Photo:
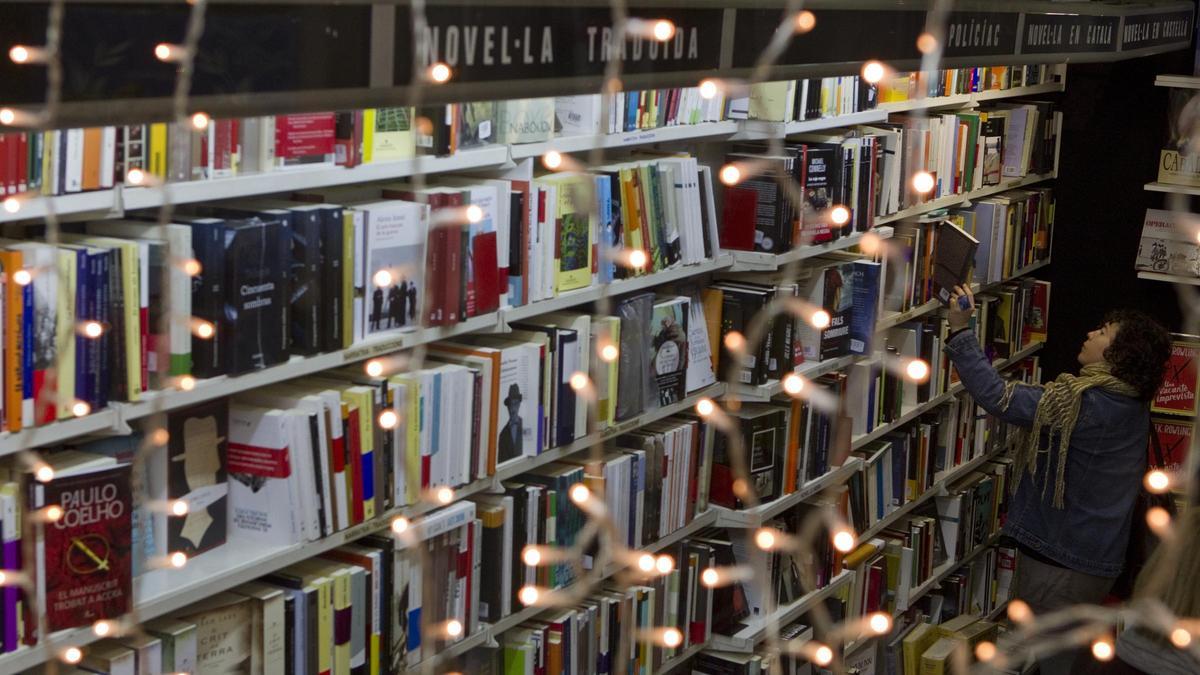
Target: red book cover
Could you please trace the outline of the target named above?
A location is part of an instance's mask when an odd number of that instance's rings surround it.
[[[475,316],[496,311],[499,305],[499,297],[501,285],[500,272],[497,261],[497,236],[495,232],[486,232],[475,236],[472,241],[472,269],[474,292],[473,313],[472,310],[472,297],[468,296],[468,315]]]
[[[12,134],[0,134],[0,195],[7,195],[13,192],[12,185],[9,179],[13,173],[13,169],[9,163],[9,157],[8,148]]]
[[[331,160],[334,154],[335,134],[335,113],[311,113],[276,116],[275,129],[275,151],[276,161],[283,165],[293,165],[325,162]]]
[[[1184,469],[1191,442],[1191,438],[1194,430],[1194,424],[1191,420],[1179,418],[1152,417],[1153,431],[1158,439],[1164,461],[1161,465],[1158,461],[1152,444],[1148,451],[1148,467],[1155,468],[1160,468],[1168,472],[1179,472]]]
[[[347,438],[347,463],[350,469],[351,501],[351,509],[352,523],[357,524],[364,521],[364,493],[362,463],[360,459],[362,455],[359,421],[360,409],[353,408],[348,413],[345,434]]]
[[[719,236],[721,248],[750,251],[754,250],[755,226],[755,217],[757,202],[757,195],[755,191],[743,188],[731,187],[726,190],[722,219],[722,226]]]
[[[337,112],[335,118],[335,164],[349,168],[356,166],[360,163],[361,134],[361,111]]]
[[[444,269],[447,265],[445,249],[446,245],[446,228],[442,227],[430,228],[427,238],[426,257],[426,289],[425,326],[432,326],[446,325],[445,314],[443,310],[443,300],[445,293],[443,285]]]
[[[466,606],[470,608],[472,595],[476,591],[473,587],[473,546],[475,534],[476,521],[468,521],[465,543],[458,556],[458,578],[463,579],[465,584],[465,590]],[[463,618],[464,632],[470,634],[474,618],[468,614]]]
[[[132,510],[131,469],[128,464],[93,472],[56,479],[45,485],[34,485],[33,489],[42,496],[34,502],[35,509],[55,503],[63,508],[63,517],[55,523],[44,525],[44,566],[45,612],[50,632],[90,625],[101,619],[115,619],[129,612],[132,604]]]
[[[461,321],[460,307],[462,303],[464,262],[462,253],[463,249],[463,227],[448,226],[443,228],[446,238],[446,260],[445,275],[442,281],[445,285],[443,301],[445,313],[445,324],[450,325]]]
[[[17,136],[18,141],[17,145],[15,161],[15,167],[17,175],[16,179],[18,191],[23,192],[29,189],[28,184],[29,162],[29,133],[22,133]]]
[[[1164,380],[1152,404],[1152,411],[1163,413],[1193,416],[1196,409],[1197,377],[1198,373],[1197,360],[1200,356],[1200,338],[1189,336],[1176,336],[1172,343],[1170,356],[1164,370]]]

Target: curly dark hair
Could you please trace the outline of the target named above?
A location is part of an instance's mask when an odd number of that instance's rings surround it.
[[[1112,374],[1131,385],[1139,392],[1139,399],[1147,401],[1152,400],[1162,384],[1165,366],[1170,354],[1170,336],[1164,327],[1145,313],[1132,309],[1120,309],[1111,311],[1105,316],[1104,323],[1116,323],[1120,325],[1109,347],[1105,350],[1104,359],[1112,365]]]

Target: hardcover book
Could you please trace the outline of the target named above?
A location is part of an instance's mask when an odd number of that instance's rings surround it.
[[[429,218],[429,209],[427,205],[402,200],[392,200],[356,205],[355,209],[364,213],[365,264],[362,283],[367,290],[366,310],[363,314],[362,336],[367,336],[398,328],[412,328],[420,325],[425,294],[425,282],[426,236]]]
[[[167,526],[167,552],[183,552],[190,557],[224,544],[226,540],[228,481],[227,470],[228,400],[221,399],[168,413],[168,500],[184,500],[190,508],[185,516],[169,516]]]
[[[39,557],[44,559],[44,575],[39,581],[39,586],[44,586],[43,605],[50,631],[90,625],[99,619],[116,619],[132,609],[132,495],[129,464],[61,476],[45,484],[32,483],[34,510],[53,504],[62,507],[63,517],[53,524],[46,524]]]

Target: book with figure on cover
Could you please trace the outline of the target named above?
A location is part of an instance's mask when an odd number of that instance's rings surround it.
[[[169,553],[182,552],[190,557],[224,544],[226,539],[228,480],[227,471],[228,401],[222,399],[167,413],[168,442],[168,500],[184,500],[189,506],[185,516],[169,515],[167,526],[167,548]]]
[[[663,406],[678,402],[686,396],[686,377],[689,352],[688,344],[689,298],[682,296],[658,300],[653,306],[652,321],[651,363],[655,376],[659,404]]]

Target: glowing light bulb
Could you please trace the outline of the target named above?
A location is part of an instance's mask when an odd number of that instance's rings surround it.
[[[437,490],[435,495],[438,502],[443,505],[448,505],[454,500],[454,491],[450,487],[444,486]]]
[[[703,417],[707,417],[711,415],[715,412],[715,404],[710,398],[702,398],[696,403],[696,412]]]
[[[673,571],[675,567],[675,561],[670,555],[664,554],[657,557],[655,561],[655,567],[660,574],[666,575]]]
[[[64,662],[72,665],[77,664],[81,661],[83,654],[81,650],[77,647],[72,646],[65,649],[62,653],[61,657]]]
[[[126,179],[126,183],[132,185],[141,185],[145,180],[145,174],[143,170],[137,168],[133,168],[127,172]]]
[[[0,124],[6,125],[11,125],[15,123],[16,119],[16,112],[9,108],[2,108],[0,111]]]
[[[183,270],[186,275],[190,277],[194,277],[200,274],[202,270],[201,263],[197,260],[195,258],[184,261],[183,266]]]
[[[720,576],[716,569],[712,568],[707,568],[702,573],[701,580],[704,585],[711,588],[716,586],[720,580]]]
[[[182,500],[174,500],[169,507],[172,515],[179,517],[186,516],[189,512],[189,506],[187,502]]]
[[[813,312],[809,320],[810,325],[818,329],[823,329],[829,326],[831,321],[831,316],[829,312],[823,309],[820,309]]]
[[[11,196],[4,199],[3,203],[3,207],[6,212],[13,214],[19,212],[21,205],[20,201],[16,196]]]
[[[63,514],[63,509],[57,505],[52,505],[45,507],[44,512],[45,519],[49,522],[56,522],[62,518]]]
[[[38,482],[46,483],[52,481],[55,474],[52,468],[46,464],[41,464],[35,471],[35,477]]]
[[[642,571],[647,573],[652,572],[655,568],[656,561],[653,555],[648,553],[644,553],[638,557],[638,568]]]
[[[573,486],[570,489],[569,495],[572,501],[577,504],[581,504],[587,501],[591,495],[589,488],[585,485],[581,483],[578,483]]]
[[[379,415],[378,422],[382,429],[389,430],[396,428],[399,423],[399,416],[394,410],[385,410]]]
[[[919,171],[912,176],[912,186],[915,191],[921,194],[926,194],[933,190],[935,184],[935,180],[931,173],[924,171]]]
[[[924,361],[920,359],[914,359],[906,365],[905,371],[908,378],[917,382],[925,380],[929,374],[929,365]]]
[[[655,22],[653,28],[653,35],[656,40],[663,42],[671,39],[675,33],[675,25],[669,20],[662,19]]]
[[[797,395],[803,390],[804,386],[803,378],[793,372],[784,377],[782,381],[783,390],[790,395]]]
[[[739,331],[733,330],[726,334],[723,340],[723,342],[726,348],[731,351],[741,351],[745,346],[745,338]]]
[[[528,566],[536,566],[540,564],[542,557],[540,552],[536,547],[528,546],[524,550],[522,556],[524,563]]]
[[[640,269],[645,267],[648,261],[648,258],[645,252],[639,249],[631,251],[629,258],[630,266],[636,269]]]
[[[833,541],[834,548],[843,553],[848,553],[855,547],[856,539],[853,533],[848,529],[842,529],[834,534]]]
[[[1104,662],[1110,661],[1113,657],[1115,652],[1112,642],[1107,638],[1100,638],[1093,642],[1091,649],[1093,656],[1098,660]]]
[[[410,524],[408,519],[401,516],[392,520],[391,527],[392,532],[396,534],[401,534],[407,531]]]
[[[859,249],[864,253],[868,255],[875,255],[879,253],[883,246],[883,239],[877,234],[873,232],[865,232],[862,236],[859,242]]]
[[[976,658],[982,662],[989,662],[995,658],[997,651],[996,645],[989,641],[983,641],[976,645],[975,652]]]
[[[170,555],[169,560],[170,565],[176,569],[181,569],[186,565],[188,558],[185,553],[177,551]]]
[[[862,69],[862,78],[870,84],[878,84],[883,78],[886,72],[884,65],[881,62],[872,60],[865,63]]]
[[[0,587],[8,584],[10,580],[6,572],[0,571]]]
[[[200,321],[195,326],[194,334],[201,339],[211,339],[215,333],[215,329],[212,323],[205,321]]]
[[[30,59],[31,54],[29,49],[22,45],[16,45],[9,49],[9,56],[12,61],[17,64],[26,64]]]
[[[167,61],[173,57],[174,49],[171,44],[164,43],[160,43],[155,46],[154,51],[155,57],[161,61]]]
[[[457,637],[463,634],[463,625],[459,620],[451,619],[446,624],[446,633],[451,637]]]
[[[80,417],[86,416],[91,411],[89,404],[83,401],[76,401],[72,406],[72,412],[75,416]]]
[[[469,205],[466,210],[466,217],[469,223],[477,223],[481,222],[484,216],[483,210],[477,205]]]
[[[162,446],[166,445],[170,437],[169,433],[166,429],[160,428],[151,433],[151,440],[154,445],[158,446]]]
[[[719,88],[716,82],[710,79],[705,79],[699,85],[699,92],[702,98],[708,100],[714,98],[719,92]]]
[[[741,179],[741,170],[734,164],[727,164],[720,169],[719,178],[724,185],[731,186],[737,184]]]
[[[533,586],[524,586],[519,592],[519,599],[523,604],[527,606],[536,604],[539,600],[540,594],[539,590]]]
[[[765,528],[759,530],[756,534],[755,539],[756,545],[761,549],[767,551],[773,549],[777,543],[777,538],[773,532]]]
[[[552,170],[556,170],[562,166],[563,162],[563,158],[562,154],[554,150],[550,150],[543,155],[542,160],[543,165],[548,169]]]
[[[1144,484],[1147,490],[1156,494],[1160,494],[1168,490],[1170,483],[1170,478],[1163,470],[1155,469],[1145,475]]]
[[[683,637],[679,630],[675,628],[668,628],[663,632],[662,639],[665,646],[672,649],[682,645]]]
[[[1025,623],[1032,619],[1033,613],[1028,604],[1019,599],[1014,599],[1009,602],[1007,612],[1009,619],[1015,623]]]
[[[613,362],[619,357],[619,351],[616,345],[610,343],[602,346],[600,353],[601,358],[606,362]]]
[[[850,211],[844,206],[839,205],[832,208],[830,215],[831,221],[835,224],[841,226],[849,222],[851,215]]]
[[[196,130],[201,131],[207,129],[211,120],[207,114],[202,112],[196,112],[191,117],[191,121],[192,125]]]
[[[883,635],[890,631],[892,624],[892,620],[890,616],[883,612],[876,612],[869,617],[868,624],[872,632],[878,635]]]
[[[101,337],[103,330],[103,326],[98,322],[90,321],[83,324],[83,332],[86,337],[93,339]]]
[[[1169,513],[1162,507],[1155,506],[1148,510],[1146,514],[1146,520],[1149,526],[1156,531],[1161,531],[1170,525],[1171,518]]]
[[[374,274],[373,281],[377,287],[382,287],[380,288],[391,286],[393,281],[393,276],[387,269],[381,269]]]
[[[587,375],[581,372],[576,372],[570,377],[569,384],[576,392],[584,389],[589,385],[589,379]]]
[[[32,275],[27,269],[19,269],[14,274],[13,279],[19,286],[25,286],[32,282]]]
[[[178,383],[179,388],[184,391],[190,391],[194,389],[196,385],[196,379],[190,375],[184,375],[179,378]]]
[[[438,62],[432,65],[429,69],[429,76],[432,81],[439,84],[447,82],[451,78],[452,72],[450,68],[446,64]]]
[[[1189,631],[1181,627],[1173,630],[1170,635],[1170,639],[1173,645],[1181,649],[1187,648],[1192,643],[1192,637]]]
[[[934,52],[938,47],[938,42],[932,34],[926,32],[918,36],[916,43],[917,49],[923,54],[929,54]]]
[[[365,373],[372,377],[379,377],[383,375],[385,368],[383,363],[378,360],[367,361],[365,368]]]
[[[803,34],[809,32],[815,27],[816,21],[816,17],[811,11],[803,10],[796,15],[795,22],[795,26],[796,32]]]
[[[819,666],[823,667],[829,665],[833,659],[833,652],[831,648],[825,645],[819,645],[813,652],[813,662]]]
[[[104,637],[110,634],[112,630],[112,626],[111,623],[105,620],[98,620],[93,625],[93,632],[99,637]]]

